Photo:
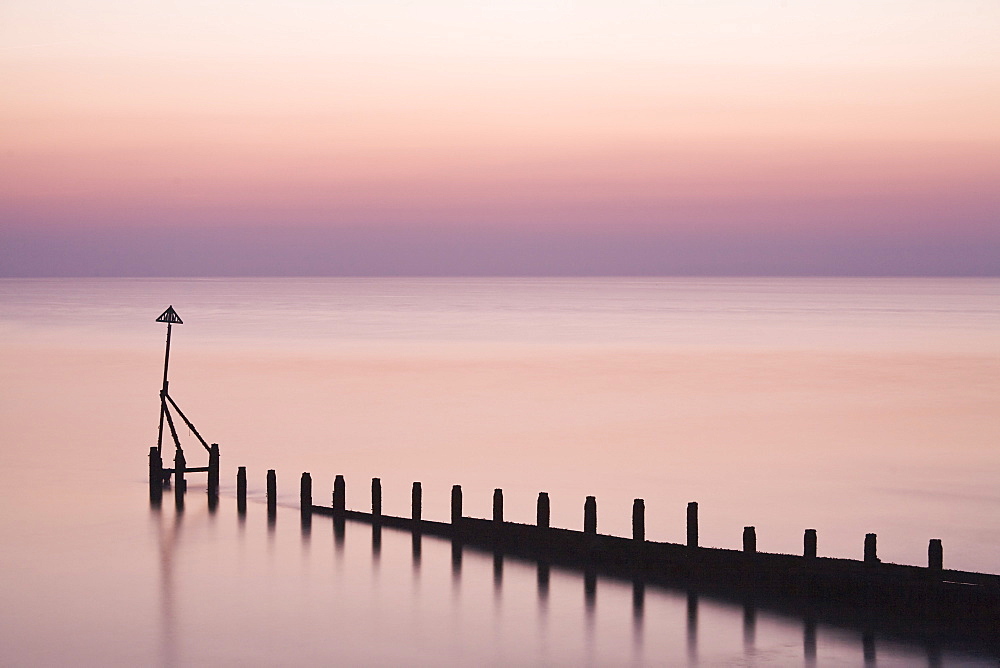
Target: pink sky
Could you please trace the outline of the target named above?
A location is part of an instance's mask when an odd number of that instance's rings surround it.
[[[180,2],[156,8],[117,1],[10,0],[0,11],[0,69],[5,91],[0,113],[0,275],[427,274],[689,274],[994,274],[1000,268],[1000,4],[970,0],[889,2],[729,2],[443,1],[368,3]]]

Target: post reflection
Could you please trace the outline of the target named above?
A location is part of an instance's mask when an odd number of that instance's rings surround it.
[[[382,541],[382,531],[381,526],[377,524],[373,524],[372,529],[372,542],[373,564],[374,569],[377,571],[380,565]]]
[[[494,552],[493,557],[493,573],[494,595],[495,600],[499,603],[503,580],[504,561],[502,553],[498,552]]]
[[[302,543],[304,547],[308,547],[310,542],[312,526],[312,516],[308,513],[300,513],[300,522]]]
[[[693,665],[697,663],[698,653],[697,649],[698,641],[698,596],[694,591],[689,591],[687,595],[687,602],[686,619],[687,625],[686,632],[688,661]]]
[[[756,607],[752,601],[746,601],[743,606],[743,638],[744,650],[748,655],[752,654],[755,646],[756,636],[757,614]]]
[[[152,519],[157,535],[159,569],[160,627],[160,653],[161,665],[168,667],[176,665],[176,610],[174,576],[174,567],[175,547],[180,535],[183,513],[175,513],[173,520],[169,525],[164,521],[161,505],[158,498],[155,503],[151,503]]]
[[[874,634],[869,631],[867,631],[862,634],[862,644],[864,664],[865,668],[873,668],[876,664],[876,648]]]
[[[596,606],[597,584],[596,572],[592,569],[588,568],[584,572],[584,591],[585,605],[588,616],[592,615]]]
[[[419,575],[421,564],[422,540],[422,535],[418,532],[413,532],[411,540],[412,569],[415,579]]]
[[[453,540],[451,543],[451,570],[453,591],[457,591],[460,586],[461,573],[462,569],[463,547],[461,541]]]
[[[645,618],[648,595],[651,610],[659,610],[666,599],[674,605],[685,605],[686,664],[695,665],[708,660],[699,657],[699,634],[701,593],[690,587],[680,599],[666,593],[674,590],[638,578],[630,581],[609,580],[613,585],[607,591],[607,614],[621,622],[631,606],[631,649],[627,644],[621,645],[623,661],[639,665],[656,658],[645,647]],[[485,558],[491,557],[492,591],[498,621],[504,620],[502,604],[517,605],[518,585],[524,575],[518,565],[522,560],[509,557],[495,547],[487,551],[472,546],[466,556],[466,545],[460,540],[432,538],[432,555],[449,561],[453,605],[456,611],[475,599],[478,586],[468,590],[473,599],[461,600],[463,575],[489,576],[483,569],[486,565]],[[709,596],[708,623],[711,627],[724,618],[732,631],[741,623],[743,660],[751,662],[764,659],[774,647],[759,642],[763,636],[767,644],[773,632],[768,615],[762,618],[756,600],[750,598],[740,601]],[[582,621],[585,656],[592,656],[601,646],[597,636],[604,626],[599,627],[596,613],[598,573],[595,568],[574,569],[569,568],[566,594],[578,596],[582,578],[584,604]],[[537,606],[536,629],[540,650],[546,653],[564,631],[550,637],[551,564],[538,560],[535,564]],[[182,520],[178,512],[172,531],[161,531],[161,612],[165,642],[173,638],[173,600],[170,546]],[[846,643],[836,642],[828,649],[831,660],[842,659],[846,651],[867,668],[877,665],[876,632],[867,630]],[[782,640],[782,647],[797,644],[796,637],[801,637],[801,664],[810,667],[818,666],[818,623],[803,610],[800,627]],[[396,529],[370,526],[374,569],[378,571],[383,549],[383,530],[392,533]],[[422,533],[411,532],[414,585],[418,590],[422,556]],[[926,666],[942,666],[941,648],[925,643]],[[334,535],[338,554],[344,549],[346,521],[334,521]],[[302,522],[303,543],[307,545],[311,532],[311,523]],[[157,522],[162,525],[161,509],[151,503]],[[505,573],[507,559],[513,559],[513,571]],[[631,585],[631,597],[619,584]],[[505,631],[505,625],[497,623],[498,634]],[[505,581],[514,589],[503,592]],[[579,614],[579,606],[571,604],[570,609]],[[628,635],[623,635],[618,641],[628,643]],[[765,601],[763,610],[771,610]],[[388,546],[397,544],[391,539]]]
[[[335,518],[333,522],[333,529],[335,553],[338,559],[343,557],[345,542],[345,521],[341,518]]]
[[[803,629],[803,649],[805,665],[810,668],[814,667],[816,664],[817,643],[816,638],[816,622],[811,619],[805,619]]]
[[[537,573],[536,582],[540,621],[544,623],[547,618],[549,594],[550,572],[550,567],[548,563],[540,561],[537,564]]]
[[[585,621],[586,626],[585,633],[585,641],[588,655],[593,655],[596,632],[596,619],[597,581],[596,572],[591,568],[586,568],[584,572],[584,581]]]
[[[940,647],[933,641],[928,643],[926,648],[927,662],[928,668],[939,668],[943,665]]]
[[[641,663],[643,644],[643,623],[645,603],[645,584],[640,580],[634,580],[632,588],[632,611],[633,633],[633,648],[636,661]]]

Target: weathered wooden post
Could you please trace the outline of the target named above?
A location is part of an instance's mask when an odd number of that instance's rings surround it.
[[[414,482],[412,486],[411,497],[411,517],[414,522],[420,522],[422,515],[422,488],[420,482]]]
[[[873,533],[869,533],[865,535],[864,550],[864,563],[878,563],[877,552],[877,535]]]
[[[584,510],[584,534],[596,534],[597,530],[597,511],[596,498],[593,496],[587,496],[585,501]]]
[[[635,499],[633,503],[632,516],[632,526],[633,540],[640,542],[645,541],[645,527],[644,518],[645,508],[643,499]]]
[[[693,548],[698,546],[698,502],[689,502],[687,505],[687,546]]]
[[[453,485],[451,495],[451,521],[452,525],[456,525],[461,521],[463,510],[463,502],[462,489],[460,485]]]
[[[162,490],[163,481],[162,466],[162,458],[159,449],[152,445],[149,450],[149,485],[151,490]]]
[[[754,526],[744,527],[743,536],[743,552],[751,554],[756,552],[756,535]]]
[[[549,497],[547,492],[539,492],[537,503],[536,520],[537,526],[541,528],[549,528],[550,524],[550,504]]]
[[[333,488],[332,506],[334,517],[343,517],[346,509],[346,498],[345,481],[343,475],[336,475]]]
[[[939,571],[943,569],[943,549],[941,539],[930,539],[928,549],[928,568],[932,570],[937,570]]]
[[[272,469],[267,471],[266,478],[266,488],[267,506],[269,513],[273,513],[276,509],[276,475],[275,470]]]
[[[303,472],[301,476],[300,487],[300,511],[303,516],[311,515],[312,511],[312,485],[311,474],[307,472]]]
[[[493,495],[493,521],[496,523],[503,523],[503,496],[502,489],[496,488]]]
[[[217,495],[219,490],[220,472],[220,455],[219,446],[216,442],[210,445],[207,477],[207,487],[209,495]]]
[[[237,473],[237,497],[238,513],[245,513],[246,509],[247,479],[246,468],[245,466],[239,466]]]
[[[381,524],[382,510],[382,491],[380,478],[372,478],[371,488],[372,502],[372,520],[374,524]]]
[[[183,506],[183,499],[186,488],[186,481],[185,477],[186,461],[183,451],[178,447],[175,451],[174,464],[175,472],[174,470],[175,485],[174,489],[175,495],[175,500],[178,507]]]
[[[816,558],[817,554],[817,533],[816,529],[806,529],[804,533],[804,549],[803,556],[806,558]]]

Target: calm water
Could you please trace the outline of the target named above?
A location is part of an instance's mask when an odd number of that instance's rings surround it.
[[[799,553],[803,528],[817,528],[820,554],[859,558],[865,532],[877,532],[882,560],[923,565],[929,537],[943,539],[946,567],[1000,573],[1000,280],[688,279],[221,279],[217,280],[0,280],[0,425],[2,429],[0,591],[0,662],[5,665],[625,665],[995,665],[995,660],[950,647],[935,651],[897,637],[862,640],[862,633],[740,604],[599,578],[590,588],[578,572],[553,570],[546,581],[534,563],[504,560],[425,537],[417,547],[408,534],[348,523],[341,536],[321,517],[305,533],[296,511],[298,474],[310,470],[321,500],[338,472],[347,478],[349,507],[366,508],[370,477],[382,477],[386,513],[407,514],[411,481],[423,481],[426,518],[447,520],[450,486],[463,484],[467,514],[487,517],[494,487],[504,488],[508,519],[531,523],[537,491],[550,492],[554,525],[579,528],[585,495],[598,497],[600,532],[628,535],[632,498],[645,498],[649,539],[682,542],[685,503],[699,500],[704,544],[738,548],[743,526],[756,525],[760,550]],[[186,323],[174,328],[170,393],[223,456],[223,498],[217,513],[207,511],[201,476],[194,476],[185,511],[149,509],[145,484],[146,451],[155,443],[164,328],[152,319],[172,303]],[[277,469],[282,508],[270,525],[262,503],[266,468]],[[235,513],[234,474],[240,464],[249,469],[251,504],[245,520]],[[202,466],[200,446],[181,429],[189,459]]]

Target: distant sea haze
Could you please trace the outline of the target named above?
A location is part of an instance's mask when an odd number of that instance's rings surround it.
[[[735,224],[695,217],[696,223],[611,217],[590,222],[578,220],[535,224],[479,221],[474,224],[425,222],[344,224],[304,224],[285,219],[239,224],[179,224],[171,219],[162,224],[130,225],[81,222],[70,225],[14,220],[0,228],[0,277],[356,276],[774,276],[1000,276],[1000,248],[990,212],[970,211],[964,219],[958,211],[966,202],[948,208],[948,233],[940,231],[939,212],[926,213],[927,219],[901,225],[877,223],[845,227],[840,221],[857,219],[858,212],[805,209],[761,223]]]

